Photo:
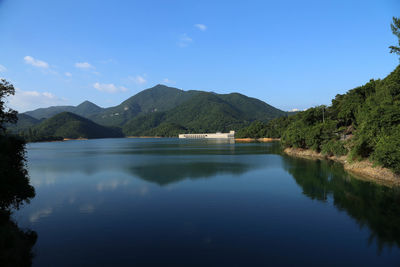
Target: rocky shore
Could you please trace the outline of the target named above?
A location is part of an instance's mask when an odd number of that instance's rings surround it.
[[[355,175],[357,178],[376,182],[376,183],[388,186],[400,186],[400,175],[395,174],[389,169],[378,166],[374,166],[373,163],[368,160],[349,162],[346,156],[336,157],[338,156],[327,156],[316,152],[312,150],[301,149],[295,148],[287,148],[283,151],[288,155],[302,158],[313,159],[321,159],[332,160],[343,164],[345,170]]]
[[[235,141],[238,142],[269,142],[278,141],[281,139],[277,138],[235,138]]]

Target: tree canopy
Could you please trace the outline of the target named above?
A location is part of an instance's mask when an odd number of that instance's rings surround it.
[[[393,21],[391,24],[391,28],[392,32],[398,39],[398,44],[399,46],[390,46],[390,53],[394,53],[398,55],[400,55],[400,22],[400,18],[393,17]]]
[[[13,85],[8,82],[4,79],[0,79],[0,133],[4,134],[6,129],[5,124],[8,123],[16,123],[17,121],[17,111],[14,110],[6,107],[6,97],[10,96],[15,94],[15,90]]]

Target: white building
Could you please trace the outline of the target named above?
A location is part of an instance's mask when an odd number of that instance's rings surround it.
[[[230,139],[234,138],[235,132],[236,131],[231,131],[228,133],[223,133],[219,132],[215,133],[208,133],[190,134],[179,134],[179,138],[186,139],[184,138],[191,139]]]

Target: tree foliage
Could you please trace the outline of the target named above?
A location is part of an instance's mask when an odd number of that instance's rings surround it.
[[[399,40],[398,39],[398,44],[399,46],[390,46],[390,53],[394,53],[398,55],[400,55],[400,22],[400,18],[393,17],[393,21],[391,24],[391,28],[392,32]]]
[[[31,266],[33,257],[32,248],[36,241],[38,235],[33,231],[19,229],[16,223],[12,221],[10,216],[13,209],[17,209],[25,202],[29,203],[30,199],[35,196],[35,190],[29,183],[29,179],[27,171],[25,167],[25,141],[17,136],[10,135],[5,132],[6,124],[15,123],[17,120],[17,112],[5,107],[6,97],[15,94],[14,86],[3,79],[0,82],[0,266]]]
[[[400,65],[392,73],[382,80],[372,80],[363,86],[358,87],[343,95],[337,95],[330,106],[326,108],[325,117],[325,122],[321,122],[320,115],[321,108],[317,107],[297,114],[293,117],[294,121],[286,129],[282,135],[281,141],[284,146],[311,149],[331,155],[345,155],[348,151],[353,159],[369,158],[385,167],[391,168],[395,172],[400,173],[400,129]]]
[[[280,138],[283,132],[288,126],[292,119],[288,116],[285,116],[271,120],[266,123],[258,121],[253,122],[252,124],[247,127],[241,129],[237,132],[235,136],[239,138],[248,138],[246,137],[255,138],[265,138],[263,137],[272,138]]]
[[[6,123],[15,123],[17,119],[17,111],[5,107],[6,97],[14,95],[15,91],[13,85],[3,79],[0,82],[0,212],[9,211],[13,208],[19,209],[19,207],[24,201],[29,202],[30,198],[34,197],[35,193],[33,187],[29,185],[29,179],[28,174],[25,168],[25,141],[17,136],[9,135],[5,132]]]
[[[241,137],[280,137],[283,146],[314,150],[330,156],[334,155],[339,156],[348,154],[353,159],[359,159],[368,158],[383,166],[391,169],[400,174],[400,65],[392,73],[382,80],[371,80],[366,84],[353,89],[344,94],[339,94],[332,101],[332,105],[328,107],[322,106],[314,107],[289,117],[275,119],[267,123],[255,122],[248,127],[242,129],[238,132]]]
[[[6,123],[16,123],[17,121],[17,111],[14,110],[6,107],[6,97],[10,96],[15,94],[15,90],[13,85],[8,82],[4,79],[1,79],[0,82],[0,130],[4,135],[4,133],[6,129]]]

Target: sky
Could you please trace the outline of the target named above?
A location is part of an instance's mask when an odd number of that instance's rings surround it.
[[[77,105],[86,100],[91,101],[102,107],[114,106],[140,91],[160,83],[185,90],[201,90],[222,93],[238,92],[261,100],[282,110],[303,109],[323,104],[329,105],[336,94],[342,94],[351,89],[364,84],[371,79],[385,78],[399,63],[399,57],[389,53],[388,46],[397,44],[397,39],[391,32],[390,25],[393,16],[400,17],[400,0],[270,1],[265,0],[229,1],[176,1],[170,0],[124,1],[120,0],[108,1],[80,0],[59,1],[49,0],[0,0],[0,76],[13,84],[17,90],[15,96],[9,98],[8,105],[20,112],[55,105]]]

